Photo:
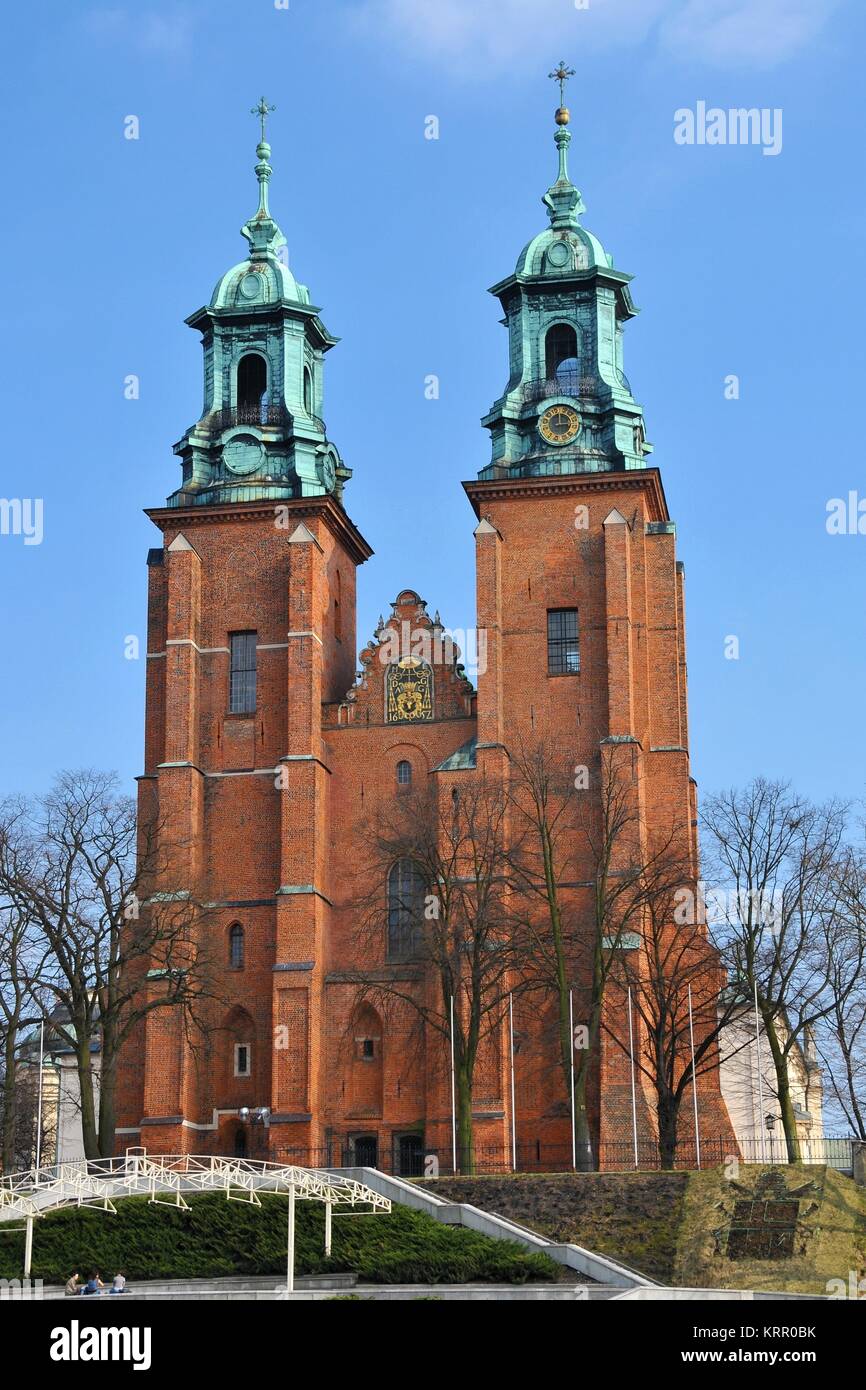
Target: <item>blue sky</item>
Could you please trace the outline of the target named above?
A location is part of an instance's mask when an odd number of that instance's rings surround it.
[[[863,367],[863,76],[866,6],[838,0],[592,0],[581,10],[570,0],[288,0],[219,0],[92,7],[49,2],[5,17],[11,54],[0,96],[4,133],[3,497],[44,498],[43,544],[0,535],[4,676],[0,686],[0,790],[39,790],[63,766],[115,767],[129,788],[142,763],[144,662],[124,659],[124,638],[145,633],[145,552],[159,537],[141,510],[161,503],[180,478],[171,445],[201,412],[199,337],[182,323],[244,251],[238,228],[255,207],[253,104],[263,91],[272,103],[272,207],[288,239],[291,264],[341,343],[327,358],[325,413],[330,434],[354,471],[346,507],[377,552],[360,573],[360,644],[401,587],[416,587],[454,628],[474,623],[473,516],[459,485],[487,462],[487,436],[478,423],[506,382],[506,339],[489,286],[510,272],[523,244],[547,223],[539,198],[555,174],[550,70],[562,56],[573,66],[571,172],[588,205],[584,221],[629,273],[641,314],[627,329],[625,368],[644,411],[686,564],[693,767],[705,792],[761,774],[787,777],[811,795],[862,796],[866,536],[826,534],[827,500],[865,491],[860,390]],[[782,109],[783,145],[775,157],[754,146],[680,146],[674,140],[674,112],[697,105]],[[140,376],[140,400],[124,400],[124,377]],[[427,374],[440,376],[440,400],[424,399]],[[139,117],[140,140],[124,140],[124,117]],[[739,661],[724,658],[728,635],[740,638]],[[725,399],[727,375],[739,376],[740,399]],[[440,139],[423,138],[427,116],[438,116]]]

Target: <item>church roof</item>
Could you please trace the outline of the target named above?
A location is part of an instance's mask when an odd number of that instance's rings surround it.
[[[580,215],[586,210],[581,194],[568,174],[567,155],[572,137],[568,128],[571,113],[561,104],[555,115],[557,126],[554,138],[558,153],[558,176],[542,197],[551,226],[536,236],[523,248],[516,265],[516,274],[528,276],[569,274],[575,270],[612,267],[613,262],[597,238],[580,224]],[[560,64],[559,72],[550,74],[561,78],[561,88],[570,71]]]
[[[432,770],[436,772],[445,771],[472,770],[476,768],[476,758],[477,736],[473,735],[468,741],[463,744]]]

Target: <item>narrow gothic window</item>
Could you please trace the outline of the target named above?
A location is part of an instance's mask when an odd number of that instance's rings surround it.
[[[548,610],[547,622],[548,672],[555,675],[576,673],[580,671],[579,650],[578,609]]]
[[[230,929],[229,936],[229,961],[231,968],[238,970],[243,969],[244,963],[244,928],[236,922]]]
[[[229,708],[231,713],[253,713],[256,708],[256,653],[257,633],[253,631],[230,633],[230,695]]]
[[[412,771],[411,764],[405,760],[400,760],[397,765],[397,781],[398,785],[405,786],[410,784],[412,779]]]
[[[267,407],[267,366],[264,358],[257,353],[248,353],[241,358],[237,370],[237,404],[239,421],[246,423],[261,423],[266,417],[263,413]]]
[[[335,590],[333,602],[333,611],[334,635],[337,640],[342,640],[341,601],[341,576],[338,570],[335,579]]]
[[[388,956],[392,959],[410,959],[417,954],[421,943],[425,889],[425,882],[419,866],[412,859],[402,858],[393,865],[388,876]]]
[[[304,409],[308,415],[312,414],[312,377],[309,368],[305,366],[303,377],[303,389]]]
[[[559,382],[565,394],[575,394],[578,389],[580,370],[577,337],[574,327],[568,324],[555,324],[548,330],[545,341],[545,372],[547,380]]]

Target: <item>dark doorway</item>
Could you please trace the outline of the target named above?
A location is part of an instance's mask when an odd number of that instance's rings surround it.
[[[354,1161],[357,1166],[363,1166],[376,1167],[378,1162],[378,1144],[376,1136],[360,1136],[355,1138],[353,1146],[354,1150]]]
[[[397,1156],[399,1175],[409,1177],[418,1177],[423,1175],[424,1164],[423,1143],[422,1136],[417,1134],[399,1136]]]
[[[245,1158],[247,1155],[247,1134],[244,1128],[239,1127],[235,1132],[234,1143],[234,1157],[239,1158]]]

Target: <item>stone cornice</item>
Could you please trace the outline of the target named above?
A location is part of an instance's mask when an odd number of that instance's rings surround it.
[[[481,517],[481,507],[485,501],[535,497],[572,495],[587,492],[619,492],[632,490],[641,491],[647,494],[651,520],[666,521],[670,519],[659,469],[649,469],[555,475],[544,477],[508,478],[469,481],[462,484],[477,516]]]
[[[240,502],[178,508],[168,507],[145,509],[145,513],[162,532],[216,523],[241,522],[259,516],[273,516],[277,508],[285,507],[292,518],[312,517],[323,520],[333,536],[340,540],[355,563],[360,565],[375,552],[333,496],[327,496],[280,500],[270,499],[254,502]]]

